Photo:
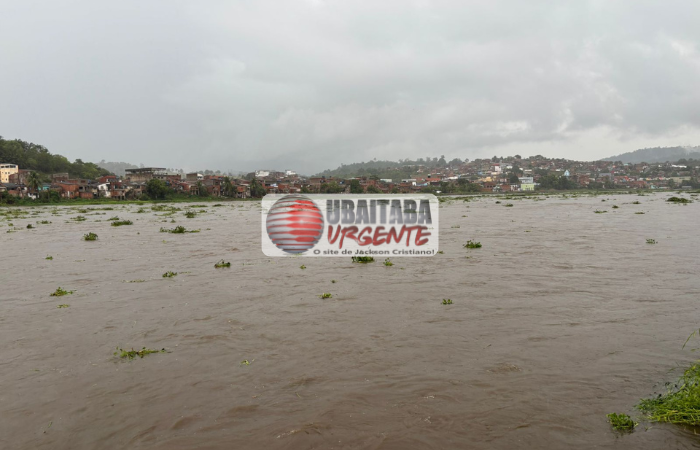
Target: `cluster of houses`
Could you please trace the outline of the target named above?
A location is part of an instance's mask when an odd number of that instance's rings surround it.
[[[35,191],[56,191],[61,198],[71,199],[80,198],[84,199],[109,198],[120,200],[133,199],[139,199],[145,192],[147,183],[153,179],[161,180],[170,188],[179,193],[190,195],[198,195],[203,194],[202,190],[206,190],[209,195],[222,196],[222,185],[226,177],[214,175],[206,176],[196,173],[185,174],[184,178],[181,174],[169,172],[164,168],[148,167],[150,168],[126,169],[126,176],[107,175],[95,180],[72,178],[66,173],[52,174],[50,183],[42,183]],[[35,197],[38,193],[31,189],[27,182],[27,178],[30,171],[20,169],[15,166],[6,172],[0,172],[0,191],[6,191],[13,195],[24,197]],[[226,194],[236,197],[241,198],[250,197],[250,182],[246,180],[231,180],[232,190]]]
[[[12,195],[34,197],[41,191],[55,191],[62,199],[91,198],[138,199],[145,193],[147,183],[153,179],[161,180],[175,192],[187,195],[223,196],[241,198],[251,197],[251,186],[257,182],[256,193],[283,193],[349,192],[353,189],[377,193],[408,193],[425,191],[450,192],[455,187],[469,185],[471,191],[492,192],[524,192],[536,190],[546,176],[548,180],[564,178],[571,182],[570,186],[578,187],[647,189],[682,188],[696,185],[698,178],[698,168],[689,165],[665,163],[645,164],[628,164],[606,161],[583,162],[535,157],[524,159],[517,157],[482,159],[453,162],[442,168],[418,164],[409,168],[414,175],[410,178],[390,178],[386,175],[395,170],[405,174],[407,167],[403,165],[380,171],[385,178],[374,175],[350,178],[318,177],[303,177],[292,171],[257,171],[240,178],[216,174],[204,175],[197,173],[182,174],[156,167],[127,169],[125,176],[107,175],[95,180],[71,178],[67,173],[52,174],[50,183],[44,183],[32,189],[28,182],[29,170],[24,170],[13,164],[0,164],[0,192],[5,191]]]

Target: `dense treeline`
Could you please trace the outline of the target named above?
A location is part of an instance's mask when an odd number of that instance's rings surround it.
[[[458,166],[463,163],[460,159],[456,158],[449,162],[447,162],[443,154],[440,158],[436,157],[418,158],[417,160],[401,159],[399,161],[377,160],[348,164],[342,164],[336,169],[328,169],[316,175],[320,176],[345,178],[361,176],[368,176],[380,178],[390,178],[394,179],[411,178],[415,174],[417,166],[423,166],[429,168],[443,168],[447,166]]]
[[[44,146],[19,140],[4,140],[0,135],[0,163],[17,164],[20,169],[31,170],[38,172],[43,175],[46,180],[53,173],[69,173],[70,177],[77,178],[94,179],[111,173],[107,170],[99,167],[95,164],[77,159],[72,164],[68,159],[61,155],[53,155]]]

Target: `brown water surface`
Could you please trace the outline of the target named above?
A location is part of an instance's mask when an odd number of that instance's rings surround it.
[[[663,382],[675,379],[695,354],[680,348],[700,322],[699,202],[684,206],[664,202],[668,194],[508,200],[489,197],[441,204],[441,254],[431,258],[393,258],[394,266],[352,264],[349,258],[268,258],[261,255],[259,202],[206,203],[205,212],[192,218],[130,205],[79,207],[0,209],[28,213],[0,221],[0,449],[313,449],[423,449],[604,448],[627,449],[700,448],[700,440],[691,431],[672,425],[642,423],[632,435],[613,433],[604,415],[612,411],[636,414],[632,406],[641,398],[663,391]],[[165,348],[169,351],[127,361],[112,356],[116,348]],[[159,227],[179,225],[202,232],[182,235],[159,233]],[[134,220],[133,226],[110,227],[111,216]],[[484,248],[469,250],[461,247],[470,238],[481,242]],[[49,296],[58,286],[76,293],[59,298]],[[222,257],[233,264],[228,270],[212,267]],[[99,235],[97,242],[82,241],[82,235],[91,231]],[[179,272],[175,278],[162,278],[165,271]],[[333,293],[331,300],[318,298],[323,291]],[[451,298],[454,305],[442,306],[442,298]],[[11,221],[18,231],[5,234]],[[81,214],[87,221],[70,220]]]

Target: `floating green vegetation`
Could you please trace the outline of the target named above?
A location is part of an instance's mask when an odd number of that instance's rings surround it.
[[[164,278],[171,278],[177,276],[177,272],[169,271],[168,271],[161,276]]]
[[[175,206],[161,205],[155,205],[151,207],[152,212],[153,211],[167,211],[172,212],[181,211],[181,208],[173,207]]]
[[[231,267],[231,263],[230,262],[226,262],[222,259],[213,266],[216,268],[226,268]]]
[[[646,239],[646,243],[649,244],[655,244],[658,242],[654,239]]]
[[[482,248],[482,244],[479,242],[477,242],[472,240],[468,240],[466,244],[463,245],[463,247],[470,249]]]
[[[452,228],[460,228],[460,225],[454,225],[452,226],[450,227]]]
[[[188,230],[183,226],[176,226],[175,228],[169,229],[161,227],[160,232],[164,232],[176,234],[193,233],[197,233],[201,231],[199,230]]]
[[[387,260],[386,258],[383,264],[388,267],[394,265],[390,260],[388,257]]]
[[[135,212],[138,213],[145,213],[147,212],[145,208],[140,208]]]
[[[67,308],[71,305],[67,304],[61,304],[57,305],[57,308]]]
[[[39,221],[36,223],[41,224],[49,224],[53,223],[47,220],[41,220],[43,221]]]
[[[197,204],[195,205],[191,205],[191,208],[206,208],[207,205],[201,204]]]
[[[501,204],[501,201],[496,201],[495,204]]]
[[[613,204],[612,209],[618,209],[619,207],[620,206],[614,205]]]
[[[58,287],[55,292],[51,293],[50,296],[58,297],[67,295],[71,294],[75,292],[74,290],[65,290],[60,287]]]
[[[84,221],[88,220],[83,216],[80,216],[80,215],[73,218],[71,219],[78,222]]]
[[[29,229],[31,229],[35,227],[30,223],[31,224],[27,224],[26,228]]]
[[[637,205],[640,204],[642,203],[638,201],[635,201],[631,203]]]
[[[603,210],[595,210],[594,213],[599,214],[606,213],[609,211]]]
[[[219,203],[218,204],[214,204],[213,207],[221,207],[225,205]]]
[[[511,207],[515,206],[511,203],[508,203],[503,206],[507,207]]]
[[[44,259],[49,260],[53,260],[53,257],[51,256],[46,256],[46,258]]]
[[[680,197],[675,197],[675,196],[667,199],[666,201],[669,202],[681,204],[692,203],[692,200]]]
[[[332,294],[330,293],[323,293],[318,296],[322,299],[331,298],[332,298]]]
[[[443,299],[442,302],[443,305],[449,305],[453,304],[452,300],[450,299]]]
[[[118,226],[129,225],[133,225],[133,222],[130,220],[118,220],[112,222],[111,226]]]
[[[611,413],[606,415],[610,424],[611,424],[612,428],[618,431],[632,431],[638,424],[631,419],[629,415],[623,414]]]
[[[247,360],[244,360],[239,364],[243,365],[248,366],[252,363],[251,362]]]
[[[307,268],[306,267],[305,265],[301,265],[300,268],[301,269],[303,270]]]
[[[337,281],[333,279],[332,281],[331,279],[331,283],[335,284]]]
[[[137,279],[135,280],[131,280],[125,281],[128,283],[139,283],[147,281],[143,279]]]
[[[197,214],[195,211],[187,211],[186,213],[185,211],[185,216],[188,218],[195,218]]]
[[[130,350],[125,350],[121,348],[117,347],[117,351],[114,352],[114,355],[124,359],[125,358],[129,358],[127,359],[132,360],[137,356],[141,358],[149,354],[158,353],[166,353],[165,347],[160,350],[150,349],[144,347],[138,351],[134,350],[133,348]]]
[[[114,216],[110,218],[109,217],[108,221],[116,221],[120,220],[118,216]]]
[[[635,212],[635,214],[646,214],[643,212]]]
[[[440,250],[436,253],[439,254],[444,254],[444,251]]]
[[[89,232],[83,236],[83,239],[86,241],[94,241],[98,239],[98,235],[92,232]]]
[[[373,257],[358,256],[360,257],[353,256],[352,258],[352,262],[355,263],[362,263],[366,264],[367,263],[373,262],[375,261]]]

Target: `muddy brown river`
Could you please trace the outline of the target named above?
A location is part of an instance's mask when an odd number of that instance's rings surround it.
[[[394,266],[352,264],[349,258],[268,258],[261,253],[259,201],[174,205],[182,211],[152,211],[152,204],[0,208],[0,393],[0,449],[662,449],[700,448],[700,438],[684,427],[642,421],[633,434],[621,435],[611,429],[605,414],[620,411],[638,417],[633,406],[641,399],[663,391],[696,356],[682,344],[700,325],[700,202],[684,205],[666,203],[667,193],[642,196],[621,194],[574,198],[510,199],[483,197],[440,204],[440,254],[431,258],[392,258]],[[167,349],[132,361],[114,357],[115,347]],[[158,229],[180,225],[202,232],[190,234],[162,234]],[[110,227],[112,216],[134,221],[132,226]],[[59,287],[76,292],[59,298],[48,295]],[[462,248],[469,238],[484,244],[479,250]],[[88,231],[99,234],[95,242],[81,240]],[[232,263],[231,268],[213,268],[221,258]],[[184,210],[204,211],[186,219]],[[179,275],[163,279],[166,270]]]

